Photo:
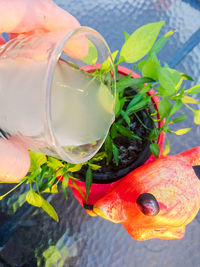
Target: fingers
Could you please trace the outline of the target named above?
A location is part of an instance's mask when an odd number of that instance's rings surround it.
[[[5,43],[6,41],[5,40],[0,33],[0,45],[6,44]]]
[[[0,0],[0,7],[1,5],[0,14],[0,32],[18,33],[34,31],[35,30],[56,31],[72,29],[76,28],[80,26],[79,22],[70,14],[66,11],[58,7],[53,1],[49,0],[17,0],[13,1],[9,0]]]
[[[0,138],[0,180],[1,182],[12,183],[16,183],[22,179],[27,173],[29,169],[30,165],[30,159],[28,151],[24,146],[19,140],[17,137],[12,137],[7,140],[2,138]]]

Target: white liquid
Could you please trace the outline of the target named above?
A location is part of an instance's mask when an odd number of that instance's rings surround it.
[[[101,83],[89,74],[81,70],[75,68],[63,62],[58,62],[55,71],[55,73],[52,85],[51,99],[51,113],[54,132],[57,140],[61,146],[70,148],[80,146],[82,147],[86,144],[91,144],[95,150],[95,141],[97,141],[104,138],[114,118],[113,111],[113,97],[108,87]],[[86,150],[89,150],[88,145]],[[69,149],[65,148],[68,152]]]

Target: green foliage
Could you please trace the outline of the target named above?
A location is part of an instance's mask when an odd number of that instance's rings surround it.
[[[89,165],[86,173],[86,201],[88,198],[92,182],[92,171],[90,166]]]
[[[83,62],[89,65],[96,64],[98,57],[98,53],[96,48],[94,44],[89,40],[88,41],[88,55],[84,58],[81,59]]]
[[[185,93],[191,95],[196,94],[200,92],[200,84],[196,85],[185,91]]]
[[[141,59],[142,58],[149,52],[153,45],[160,31],[160,30],[164,23],[164,21],[154,23],[150,23],[141,27],[138,29],[127,39],[122,47],[120,54],[120,61],[124,61],[128,63],[133,63]]]
[[[26,197],[26,201],[31,205],[42,208],[46,213],[56,221],[58,222],[59,221],[58,216],[56,212],[52,206],[51,206],[49,202],[48,202],[40,195],[34,192],[31,188],[27,194]]]
[[[124,32],[125,42],[118,54],[118,50],[112,53],[112,60],[109,56],[101,66],[100,70],[96,69],[92,77],[109,87],[111,76],[107,75],[113,63],[116,71],[119,64],[123,62],[128,63],[135,63],[131,67],[132,71],[141,72],[142,78],[132,78],[132,72],[125,77],[117,76],[116,86],[115,121],[112,125],[103,145],[100,151],[89,161],[79,164],[71,164],[52,157],[47,157],[40,153],[35,153],[30,151],[31,165],[28,175],[23,179],[11,190],[0,197],[0,201],[24,182],[31,187],[26,196],[26,201],[32,205],[41,208],[50,216],[58,222],[58,217],[54,209],[42,196],[43,193],[58,193],[58,184],[61,183],[61,188],[67,200],[69,182],[77,190],[86,202],[88,198],[92,182],[93,173],[105,165],[112,163],[119,167],[120,149],[116,138],[121,137],[138,141],[145,139],[150,140],[150,151],[157,159],[160,155],[160,149],[157,142],[160,133],[162,132],[179,135],[186,134],[192,128],[187,128],[172,130],[171,125],[179,123],[186,120],[186,115],[180,111],[183,105],[188,108],[193,112],[195,124],[200,125],[200,111],[192,107],[200,103],[192,96],[200,92],[200,83],[188,89],[181,85],[185,80],[194,81],[191,77],[174,69],[172,69],[166,64],[161,64],[157,55],[175,31],[172,29],[156,40],[163,25],[164,21],[154,23],[150,23],[141,27],[131,34]],[[81,60],[87,64],[96,66],[98,55],[97,51],[94,45],[89,40],[88,45],[89,51],[87,56]],[[131,129],[133,118],[137,119],[149,132],[149,136],[140,137],[135,134]],[[152,119],[155,123],[153,129],[149,129],[140,119],[137,112],[143,110],[148,111],[151,115]],[[81,171],[85,171],[86,185],[86,192],[83,193],[76,182],[77,173]],[[151,101],[151,97],[147,93],[154,88],[154,95],[159,97],[157,111]],[[168,138],[166,138],[166,146],[163,155],[167,155],[170,151],[170,143]],[[165,119],[163,126],[158,129],[157,122]],[[60,258],[59,254],[55,254],[56,261]],[[159,112],[160,120],[158,116]]]
[[[157,158],[159,157],[160,149],[159,145],[157,143],[153,143],[151,144],[150,145],[150,150],[153,155]]]

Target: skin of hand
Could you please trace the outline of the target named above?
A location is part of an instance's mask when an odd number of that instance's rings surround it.
[[[21,33],[27,33],[27,34],[39,31],[49,32],[56,31],[70,31],[80,26],[79,22],[70,14],[66,11],[60,8],[51,0],[0,0],[0,33],[9,33],[11,38],[12,38]],[[17,183],[26,175],[30,166],[30,159],[28,151],[21,139],[16,136],[13,136],[8,139],[0,138],[0,182]],[[6,42],[0,34],[0,45],[2,45]],[[83,53],[80,57],[84,56],[85,50]]]

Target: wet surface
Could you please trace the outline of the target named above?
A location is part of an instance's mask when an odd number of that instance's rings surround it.
[[[195,267],[200,266],[200,213],[186,228],[185,237],[181,240],[152,240],[140,242],[133,240],[121,225],[112,223],[99,218],[90,218],[71,195],[66,202],[62,192],[51,199],[51,203],[58,213],[60,222],[56,223],[38,209],[33,209],[30,214],[26,211],[30,208],[26,206],[24,212],[28,214],[17,221],[18,227],[0,250],[0,266],[17,266],[32,267],[39,266],[46,267],[50,266],[79,267],[164,267],[190,266]],[[57,0],[56,3],[77,17],[82,25],[93,27],[102,34],[107,41],[112,51],[119,49],[123,42],[123,30],[131,33],[138,27],[146,23],[165,19],[166,23],[162,30],[162,34],[171,29],[177,29],[177,33],[173,36],[160,54],[161,62],[165,61],[169,62],[183,46],[200,28],[200,1],[194,0],[187,1],[175,0],[120,0],[116,1],[110,0],[83,0]],[[200,44],[198,44],[183,58],[177,66],[178,70],[192,76],[197,84],[200,80]],[[182,136],[169,136],[172,146],[171,154],[175,154],[200,144],[200,127],[195,125],[190,132]],[[18,194],[14,193],[11,199],[1,201],[1,211],[3,215],[0,224],[7,220],[23,203],[23,196],[18,201]],[[187,124],[183,123],[183,127],[190,127],[193,118],[191,112],[187,111],[188,118]],[[11,186],[0,185],[1,193]],[[26,188],[22,188],[20,193],[25,192]],[[200,98],[199,94],[196,99]]]

